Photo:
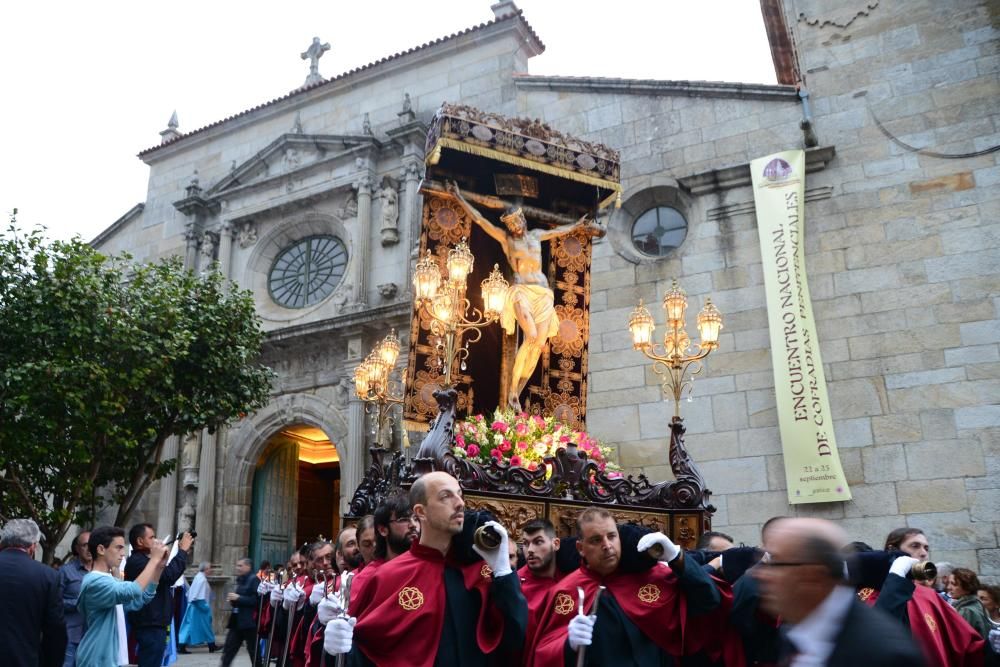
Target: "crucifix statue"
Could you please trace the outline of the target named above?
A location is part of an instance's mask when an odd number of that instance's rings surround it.
[[[323,81],[323,78],[319,75],[318,68],[318,63],[323,54],[331,48],[330,43],[321,43],[319,37],[314,37],[311,44],[307,50],[301,53],[301,58],[310,60],[310,70],[304,86],[312,85]]]
[[[548,229],[529,229],[521,207],[511,207],[500,218],[507,230],[502,229],[485,218],[478,210],[468,203],[455,183],[450,181],[447,186],[449,192],[484,232],[500,244],[514,274],[501,317],[501,326],[508,335],[514,334],[519,325],[523,338],[517,350],[511,372],[507,405],[520,411],[520,397],[533,373],[546,344],[559,330],[559,319],[554,307],[554,293],[542,268],[542,242],[570,234],[580,229],[588,229],[601,236],[604,231],[584,214],[577,222]]]

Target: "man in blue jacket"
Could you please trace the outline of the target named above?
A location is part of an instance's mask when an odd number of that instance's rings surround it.
[[[193,536],[185,532],[180,537],[177,553],[164,569],[159,579],[156,594],[152,601],[139,610],[128,613],[128,620],[137,643],[138,667],[160,667],[167,647],[167,634],[173,613],[171,586],[183,573],[187,566],[187,554],[193,543]],[[156,539],[155,530],[151,524],[141,523],[133,526],[129,532],[129,541],[133,550],[126,563],[124,571],[125,579],[131,581],[136,579],[146,566],[151,548]]]

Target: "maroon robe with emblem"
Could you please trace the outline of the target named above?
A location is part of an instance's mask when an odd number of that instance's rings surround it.
[[[367,658],[380,667],[433,667],[444,623],[446,607],[445,578],[446,557],[438,550],[414,543],[408,552],[379,567],[377,575],[362,585],[363,608],[358,611],[353,642]],[[467,590],[479,592],[481,602],[476,627],[477,644],[483,653],[490,653],[498,647],[503,636],[504,618],[490,602],[491,570],[481,561],[466,565],[449,564],[461,571]]]

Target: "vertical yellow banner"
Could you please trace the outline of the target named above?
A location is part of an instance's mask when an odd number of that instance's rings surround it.
[[[852,498],[844,476],[835,441],[833,424],[805,269],[804,232],[805,151],[795,150],[778,153],[751,161],[751,169],[765,283],[779,427],[782,444],[789,502],[793,504],[844,501]]]

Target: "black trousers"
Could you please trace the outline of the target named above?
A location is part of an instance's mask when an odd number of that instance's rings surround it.
[[[257,638],[256,628],[239,629],[235,627],[230,627],[227,633],[222,654],[222,667],[229,667],[236,656],[241,645],[245,645],[252,661],[253,661]]]

